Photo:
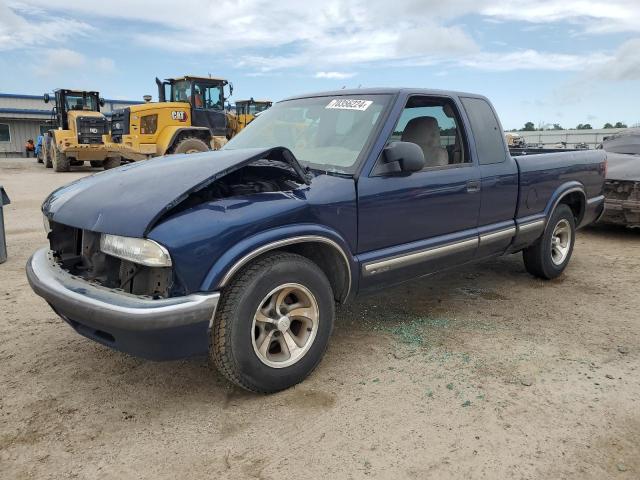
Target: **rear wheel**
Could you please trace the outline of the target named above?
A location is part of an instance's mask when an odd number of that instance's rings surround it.
[[[212,332],[210,354],[215,364],[224,376],[237,385],[254,392],[271,393],[288,388],[300,382],[314,370],[324,355],[333,326],[334,316],[334,299],[329,281],[317,265],[306,258],[295,254],[277,252],[266,255],[244,268],[224,290],[214,321]]]
[[[66,172],[70,171],[70,160],[64,153],[59,151],[55,144],[52,144],[52,159],[53,167],[54,171],[59,172]]]
[[[108,158],[101,162],[100,163],[104,170],[108,170],[114,168],[115,168],[121,165],[121,157],[108,157]],[[92,161],[92,165],[93,167],[93,163]]]
[[[173,148],[171,153],[178,154],[188,154],[208,151],[210,149],[206,143],[199,138],[191,137],[185,137],[178,141]]]
[[[566,268],[570,260],[574,245],[576,228],[573,213],[567,205],[561,204],[554,211],[549,220],[543,236],[533,245],[522,252],[526,270],[533,275],[545,279],[552,279],[561,275]]]

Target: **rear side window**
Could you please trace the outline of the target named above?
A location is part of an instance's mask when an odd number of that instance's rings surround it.
[[[504,143],[503,135],[496,117],[489,103],[482,99],[478,98],[461,98],[462,103],[470,121],[472,130],[475,138],[476,148],[480,165],[500,163],[506,160],[506,153]]]

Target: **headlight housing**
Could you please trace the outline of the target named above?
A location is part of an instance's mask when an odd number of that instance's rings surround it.
[[[102,234],[100,240],[100,250],[104,253],[110,255],[135,263],[151,267],[169,267],[173,265],[168,251],[163,246],[152,240],[146,239],[126,237],[108,234]]]

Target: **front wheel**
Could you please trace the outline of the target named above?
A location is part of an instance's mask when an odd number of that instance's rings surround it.
[[[223,375],[233,383],[250,391],[265,393],[277,392],[299,383],[313,371],[324,355],[333,326],[335,312],[333,295],[330,283],[320,268],[307,258],[291,253],[276,252],[268,254],[245,267],[224,290],[214,321],[212,332],[210,354],[215,364]]]
[[[122,159],[118,156],[119,157],[109,157],[103,161],[102,160],[101,165],[105,171],[106,170],[107,170],[115,168],[120,166],[121,164]],[[93,166],[93,161],[92,164]]]
[[[55,172],[66,172],[70,171],[70,165],[71,167],[70,159],[66,155],[66,154],[58,150],[58,148],[54,145],[52,145],[52,165]]]
[[[545,279],[552,279],[561,275],[566,268],[570,260],[575,242],[575,234],[576,230],[575,219],[571,210],[567,205],[561,204],[555,210],[549,220],[543,236],[533,245],[522,252],[526,270],[533,275]]]

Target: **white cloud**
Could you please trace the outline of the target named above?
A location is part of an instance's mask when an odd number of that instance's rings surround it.
[[[61,48],[62,49],[46,49],[39,52],[39,62],[35,63],[33,68],[36,75],[46,77],[61,72],[67,72],[72,74],[86,65],[86,58],[81,54],[73,50]]]
[[[531,49],[502,53],[493,53],[485,52],[459,59],[458,65],[482,70],[495,71],[530,70],[565,71],[580,71],[606,63],[610,57],[605,54],[597,52],[586,55],[577,55],[547,52],[541,52]]]
[[[21,8],[27,8],[21,5],[10,7],[4,1],[0,0],[0,51],[5,51],[58,43],[72,37],[76,37],[85,35],[92,30],[91,26],[84,22],[50,15],[41,15],[39,9],[27,18],[18,13],[22,13]]]
[[[503,0],[499,2],[490,2],[479,10],[479,13],[491,18],[506,20],[513,20],[540,24],[562,22],[571,22],[579,25],[588,33],[635,32],[640,31],[640,2],[636,0]]]
[[[46,77],[52,76],[63,73],[67,78],[72,77],[78,77],[78,75],[88,68],[94,68],[104,73],[108,73],[115,70],[115,63],[111,58],[102,57],[95,60],[90,60],[84,55],[74,50],[62,48],[56,49],[46,49],[38,51],[38,62],[34,62],[33,69],[34,73],[39,76]]]
[[[515,21],[528,23],[533,27],[555,23],[570,24],[580,34],[640,31],[640,0],[448,0],[396,0],[391,7],[387,0],[282,0],[275,2],[268,0],[182,0],[177,9],[175,0],[155,0],[151,9],[146,1],[118,0],[104,2],[96,9],[95,3],[82,0],[21,0],[23,3],[0,3],[0,49],[13,49],[40,45],[63,46],[68,39],[85,34],[93,28],[88,23],[100,17],[139,23],[125,39],[143,46],[190,55],[205,51],[218,56],[226,63],[246,68],[258,75],[295,68],[327,73],[349,71],[357,66],[395,63],[405,65],[448,65],[495,71],[518,70],[542,70],[575,71],[591,69],[615,60],[611,54],[596,52],[582,55],[526,49],[503,53],[482,49],[475,31],[460,23],[466,16],[475,15],[489,22]],[[631,63],[630,70],[611,74],[611,78],[633,74],[633,50],[617,53]],[[111,59],[100,59],[93,65],[101,71],[113,71],[115,67]],[[611,71],[619,69],[613,64]]]
[[[95,61],[95,65],[98,70],[104,73],[110,73],[116,70],[115,63],[113,59],[105,57],[100,57]]]
[[[328,79],[345,79],[354,77],[356,73],[351,73],[332,71],[325,72],[321,71],[315,74],[315,78]]]
[[[640,80],[640,38],[634,38],[622,44],[611,58],[594,68],[590,70],[591,75],[597,79],[615,81],[636,81]]]

